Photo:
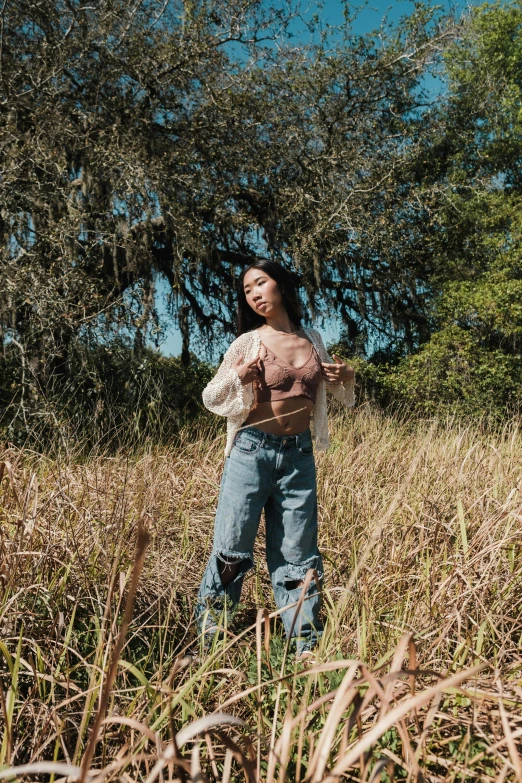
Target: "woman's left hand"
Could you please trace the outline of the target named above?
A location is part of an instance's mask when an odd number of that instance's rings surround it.
[[[326,363],[322,362],[323,376],[332,383],[342,383],[353,379],[355,374],[354,369],[342,361],[338,355],[332,354],[336,364]]]

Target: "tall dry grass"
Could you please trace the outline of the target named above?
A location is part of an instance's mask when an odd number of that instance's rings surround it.
[[[326,629],[313,667],[296,663],[283,637],[264,564],[262,530],[257,549],[257,566],[245,583],[243,608],[208,657],[200,658],[191,609],[210,547],[225,442],[222,431],[207,424],[184,430],[174,447],[112,457],[47,456],[9,448],[0,456],[1,570],[0,715],[0,779],[156,781],[172,780],[326,781],[349,780],[522,780],[522,611],[522,438],[516,420],[494,428],[451,421],[418,423],[363,409],[332,419],[332,446],[317,456],[320,515],[320,544],[326,567],[324,602]]]

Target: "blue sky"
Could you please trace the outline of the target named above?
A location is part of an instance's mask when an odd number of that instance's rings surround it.
[[[350,4],[353,9],[358,5],[362,6],[362,10],[358,13],[354,31],[358,33],[363,33],[371,31],[379,26],[386,12],[390,21],[395,22],[402,16],[411,13],[415,8],[414,3],[409,0],[373,0],[373,2]],[[320,12],[322,18],[332,24],[341,24],[343,20],[343,10],[344,4],[339,0],[324,0],[323,8]],[[310,8],[317,7],[318,3],[311,3]],[[440,5],[447,5],[445,2]]]
[[[383,17],[387,17],[388,22],[397,23],[402,16],[411,14],[415,8],[415,3],[410,0],[368,0],[368,2],[351,3],[351,8],[360,7],[353,29],[355,33],[362,34],[378,28],[381,24]],[[321,4],[312,2],[308,4],[308,15],[319,12],[321,19],[333,25],[339,25],[343,23],[343,12],[344,4],[339,0],[325,0]],[[164,341],[160,348],[161,352],[167,355],[179,355],[181,351],[181,339],[179,331],[172,325],[167,330]],[[341,322],[336,318],[331,318],[321,330],[325,342],[333,342],[339,338]],[[431,5],[447,10],[456,9],[460,12],[464,11],[469,5],[475,5],[479,3],[472,0],[456,2],[452,0],[442,0]],[[166,312],[161,304],[162,288],[158,292],[158,302],[160,313]],[[164,315],[163,320],[167,326],[169,321]],[[307,6],[304,1],[303,7]]]

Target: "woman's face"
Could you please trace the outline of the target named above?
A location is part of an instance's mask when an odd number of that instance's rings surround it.
[[[270,277],[262,269],[252,268],[247,271],[244,277],[243,282],[244,292],[249,306],[257,313],[266,317],[267,314],[272,315],[282,308],[282,295],[278,285],[274,279]]]

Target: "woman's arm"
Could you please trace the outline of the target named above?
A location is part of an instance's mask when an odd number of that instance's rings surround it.
[[[355,373],[347,381],[341,382],[334,382],[324,379],[327,390],[337,399],[348,407],[352,407],[355,403],[355,396],[354,392],[355,380]],[[320,334],[317,330],[313,329],[312,331],[317,341],[319,357],[322,362],[330,364],[336,364],[333,359],[327,352]]]
[[[243,384],[233,366],[246,349],[239,344],[239,340],[235,340],[226,352],[214,378],[207,384],[202,393],[202,397],[205,407],[215,414],[228,417],[242,414],[242,412],[251,408],[253,401],[252,383]]]

